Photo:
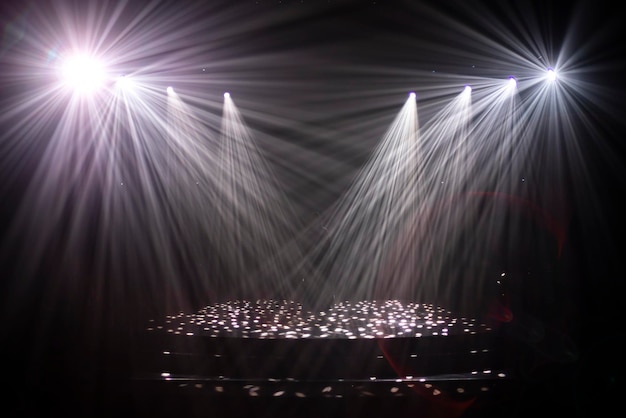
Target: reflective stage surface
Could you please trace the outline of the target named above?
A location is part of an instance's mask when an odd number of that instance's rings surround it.
[[[376,414],[383,416],[397,408],[411,416],[468,416],[476,411],[482,416],[498,412],[494,399],[503,404],[515,391],[521,350],[509,345],[500,324],[490,325],[472,318],[458,317],[443,308],[428,304],[404,303],[398,300],[345,302],[338,303],[323,311],[310,312],[294,301],[263,300],[249,301],[238,300],[210,305],[193,313],[182,313],[151,321],[146,331],[148,337],[136,351],[134,385],[139,401],[139,409],[147,415],[180,412],[193,415],[216,407],[233,413],[255,413],[255,407],[263,404],[263,413],[294,415],[294,408],[301,408],[300,416],[317,416],[346,408],[340,416],[363,416],[363,408],[383,408]],[[267,402],[279,409],[267,407]]]

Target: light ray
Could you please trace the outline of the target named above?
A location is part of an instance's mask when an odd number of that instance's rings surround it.
[[[25,247],[19,258],[31,280],[59,258],[61,265],[49,308],[63,303],[54,297],[93,285],[94,295],[108,289],[108,301],[135,298],[174,310],[193,305],[200,299],[252,294],[258,290],[279,297],[307,294],[313,306],[323,306],[335,298],[409,295],[416,299],[441,299],[465,309],[472,303],[453,299],[459,288],[478,299],[482,285],[502,273],[492,265],[473,266],[478,279],[470,280],[462,267],[495,256],[483,247],[515,248],[515,238],[528,238],[501,215],[512,205],[521,213],[565,213],[562,218],[540,217],[562,244],[565,232],[558,221],[568,222],[564,193],[574,193],[578,203],[589,201],[594,214],[602,213],[586,158],[587,136],[601,143],[600,115],[620,117],[612,89],[599,87],[588,76],[603,68],[600,60],[586,58],[602,34],[578,40],[575,18],[569,26],[560,51],[538,16],[525,20],[516,8],[505,9],[509,25],[495,18],[494,13],[464,5],[458,13],[475,17],[472,25],[431,9],[408,8],[434,25],[454,28],[444,36],[455,39],[446,47],[438,36],[416,46],[414,37],[395,32],[388,37],[335,41],[332,46],[258,50],[239,41],[251,34],[268,42],[276,40],[262,31],[268,21],[237,9],[220,12],[216,6],[182,8],[164,16],[162,2],[151,2],[141,9],[130,2],[98,4],[87,2],[74,10],[60,5],[29,10],[29,33],[10,30],[1,56],[11,64],[1,78],[9,93],[2,100],[2,178],[24,192],[6,246],[21,237]],[[291,193],[308,213],[328,205],[313,222],[324,237],[305,255],[295,241],[308,234],[302,231],[282,185],[289,184]],[[89,100],[67,93],[56,72],[75,50],[99,59],[105,70],[93,64],[70,74],[70,82],[89,95]],[[386,65],[387,45],[400,45],[421,59]],[[364,40],[376,54],[371,60],[352,53]],[[539,190],[549,180],[550,193],[528,192],[529,183]],[[398,97],[412,91],[400,112],[396,114]],[[545,83],[546,67],[554,69],[555,83]],[[289,39],[289,26],[276,38]],[[270,20],[281,28],[284,15]],[[612,153],[607,149],[601,155],[611,161]],[[274,175],[278,166],[287,179]],[[336,204],[320,203],[339,196]],[[92,75],[101,88],[92,88]]]

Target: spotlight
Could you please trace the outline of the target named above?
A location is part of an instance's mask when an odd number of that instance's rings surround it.
[[[116,86],[126,90],[131,88],[133,84],[133,82],[131,78],[123,74],[116,78]]]
[[[471,94],[472,90],[471,86],[467,85],[466,85],[463,90],[460,96],[462,100],[466,101],[470,101],[471,99]]]
[[[415,92],[410,92],[409,95],[409,97],[413,99],[413,98],[417,97],[416,96]]]
[[[546,80],[550,82],[553,82],[557,80],[557,75],[556,71],[551,68],[550,67],[547,71],[546,76]]]
[[[168,94],[173,94],[174,92],[174,91],[173,87],[169,86],[168,86],[166,90]]]
[[[229,92],[225,92],[224,94],[224,98],[230,98],[230,94]]]
[[[61,76],[64,83],[68,86],[81,93],[88,93],[93,91],[100,87],[103,83],[105,78],[105,73],[102,64],[95,58],[85,55],[79,55],[70,57],[63,62],[61,69]]]
[[[510,76],[508,80],[507,92],[510,94],[512,94],[514,93],[517,86],[517,81],[514,77]]]

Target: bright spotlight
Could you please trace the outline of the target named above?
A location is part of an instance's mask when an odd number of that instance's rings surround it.
[[[133,82],[131,78],[125,75],[121,75],[116,78],[116,85],[121,88],[126,90],[131,88],[133,84]]]
[[[508,82],[507,91],[509,94],[513,94],[515,92],[517,85],[517,80],[513,77],[509,77]]]
[[[169,86],[168,86],[166,90],[168,94],[173,94],[174,92],[174,91],[173,87]]]
[[[61,76],[65,84],[77,91],[83,93],[93,92],[103,84],[105,77],[104,69],[101,63],[95,58],[85,55],[71,56],[63,62],[61,69]]]
[[[556,81],[557,77],[557,73],[552,69],[551,68],[547,70],[546,77],[547,81],[552,82]]]
[[[471,96],[472,89],[471,86],[467,85],[466,85],[463,90],[461,94],[461,98],[464,100],[470,100]]]
[[[416,96],[415,92],[410,92],[409,95],[409,97],[413,99],[413,98],[417,97]]]
[[[229,92],[225,92],[224,94],[224,98],[230,98],[230,94]]]

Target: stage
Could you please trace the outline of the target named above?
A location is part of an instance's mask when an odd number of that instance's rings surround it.
[[[294,416],[294,407],[302,417],[337,413],[341,416],[362,416],[373,408],[382,408],[375,414],[382,416],[388,413],[446,417],[494,414],[514,397],[520,383],[520,367],[530,351],[527,347],[513,345],[503,324],[487,324],[472,318],[461,317],[432,304],[404,303],[398,300],[342,302],[318,312],[307,311],[295,301],[262,300],[252,301],[239,300],[213,304],[192,313],[181,313],[150,321],[146,328],[146,336],[135,349],[132,385],[138,408],[146,416],[177,414],[199,416],[216,409],[238,413]]]

